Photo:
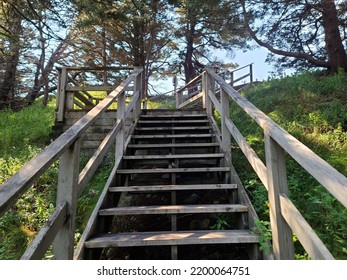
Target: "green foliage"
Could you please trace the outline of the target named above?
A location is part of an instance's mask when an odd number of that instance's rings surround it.
[[[317,74],[306,73],[301,75],[265,82],[244,92],[245,97],[261,110],[267,114],[281,126],[343,174],[347,176],[347,133],[346,129],[347,115],[347,76],[340,74],[329,76],[321,76]],[[287,172],[290,197],[296,206],[335,257],[339,259],[347,259],[347,211],[334,197],[292,159],[288,155],[287,160]],[[263,220],[268,220],[267,193],[260,182],[255,176],[252,169],[235,143],[232,143],[234,163],[259,216]],[[233,104],[230,112],[231,118],[261,159],[265,162],[265,155],[263,137],[263,133],[256,123],[249,118],[237,105]],[[295,242],[297,258],[308,258],[298,242]]]
[[[260,220],[256,220],[255,223],[256,224],[254,228],[251,229],[254,231],[254,232],[259,234],[259,236],[258,240],[260,245],[259,249],[265,252],[265,254],[270,254],[272,249],[271,244],[272,236],[271,231],[270,224],[268,221]]]

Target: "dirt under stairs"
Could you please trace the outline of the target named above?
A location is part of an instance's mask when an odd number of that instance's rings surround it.
[[[98,211],[97,224],[98,233],[90,237],[84,244],[84,259],[227,259],[258,259],[263,257],[258,248],[258,235],[251,230],[256,215],[243,188],[235,177],[235,172],[226,159],[218,141],[218,137],[204,111],[158,110],[144,110],[128,145],[124,156],[115,176],[114,183],[108,190],[106,202]]]

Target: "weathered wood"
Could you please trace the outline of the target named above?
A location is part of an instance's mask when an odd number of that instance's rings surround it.
[[[184,118],[206,118],[207,116],[207,115],[203,113],[199,114],[195,113],[191,114],[184,114],[184,113],[180,115],[167,114],[169,115],[162,114],[152,115],[141,115],[141,119],[156,118],[160,119],[171,118],[179,118],[177,119]]]
[[[197,130],[207,130],[212,128],[209,126],[183,126],[181,127],[139,127],[135,129],[138,131],[159,131],[176,130],[178,131],[183,130],[192,130],[190,131]]]
[[[77,205],[77,189],[79,169],[80,151],[80,137],[65,152],[60,158],[59,169],[57,195],[57,205],[67,204],[68,206],[67,213],[68,211],[68,217],[63,226],[59,230],[54,240],[53,247],[53,251],[55,258],[65,260],[72,259],[74,247],[74,238],[76,217]]]
[[[115,86],[105,86],[101,85],[99,86],[66,86],[66,91],[76,92],[85,91],[111,91],[115,89]]]
[[[190,120],[140,120],[139,123],[142,124],[171,124],[188,123],[207,123],[210,121],[206,120],[199,120],[194,119]]]
[[[283,148],[305,169],[320,183],[338,200],[347,208],[347,178],[336,170],[307,147],[283,129],[277,124],[240,94],[210,69],[206,68],[207,73],[213,77],[218,83],[241,108],[254,120]]]
[[[127,156],[123,156],[123,159],[128,160],[153,160],[172,159],[199,159],[216,158],[220,158],[224,157],[224,154],[220,153],[216,153],[212,154],[179,154],[159,155],[143,155]]]
[[[63,67],[70,71],[84,71],[88,72],[97,71],[112,71],[129,70],[134,70],[134,67],[116,66],[109,66],[91,67],[87,67],[83,66],[79,67],[73,66],[69,66],[67,67]],[[56,69],[63,69],[60,67],[56,67]]]
[[[231,120],[229,119],[230,118],[226,119],[226,125],[231,134],[244,154],[252,167],[267,190],[268,190],[267,177],[267,170],[265,165],[264,164],[255,152],[251,147],[243,136]]]
[[[25,260],[39,260],[43,258],[49,247],[52,243],[57,233],[64,223],[67,217],[67,213],[68,207],[67,203],[58,206],[45,224],[41,229],[35,238],[20,259]]]
[[[177,245],[204,244],[235,244],[258,243],[258,235],[250,231],[244,230],[214,231],[191,231],[169,232],[145,232],[129,233],[109,234],[101,235],[86,242],[85,244],[87,248],[123,247],[136,246],[154,246]]]
[[[56,118],[58,122],[62,122],[64,119],[65,102],[66,98],[66,93],[65,89],[67,80],[67,71],[65,67],[61,69],[60,79],[58,83],[58,105],[58,109]]]
[[[94,174],[98,167],[102,162],[104,157],[107,153],[112,145],[113,145],[116,138],[116,136],[120,129],[121,127],[120,122],[119,120],[111,132],[104,138],[99,147],[95,152],[86,165],[80,173],[79,175],[78,188],[78,196],[80,196],[86,186],[87,185]]]
[[[125,95],[123,92],[118,98],[117,115],[117,119],[118,119],[120,123],[120,127],[119,131],[116,136],[116,140],[115,157],[116,163],[120,161],[124,153],[125,147],[125,108],[126,100]]]
[[[177,90],[181,92],[182,92],[187,89],[196,82],[202,79],[203,74],[202,73],[200,74],[194,78],[185,85],[179,89]]]
[[[76,99],[76,98],[82,102],[83,103],[84,103],[86,108],[91,108],[95,106],[96,105],[85,96],[85,95],[78,91],[77,90],[74,94],[74,99]]]
[[[273,250],[275,258],[282,260],[294,259],[295,255],[291,229],[281,215],[279,196],[279,193],[288,194],[287,179],[285,161],[285,152],[269,135],[265,134],[265,146],[266,160],[268,179],[268,192],[270,213],[271,231],[272,229]]]
[[[208,92],[208,96],[209,98],[212,102],[212,103],[215,107],[220,114],[222,112],[222,108],[221,104],[218,100],[214,93],[214,91],[213,93],[210,89]]]
[[[286,221],[292,229],[298,238],[300,242],[308,254],[312,259],[321,260],[331,260],[335,259],[311,227],[286,195],[280,195],[281,213]]]
[[[167,134],[159,135],[155,134],[153,135],[133,135],[132,138],[135,139],[149,139],[174,138],[207,138],[214,137],[214,134]]]
[[[218,143],[179,143],[175,144],[130,144],[129,143],[128,148],[138,149],[157,148],[188,148],[186,147],[193,148],[198,148],[213,147],[217,147],[219,146]]]
[[[228,158],[231,160],[231,150],[230,146],[231,144],[230,133],[226,124],[226,120],[229,116],[230,101],[228,95],[222,88],[220,94],[221,102],[221,109],[220,113],[221,117],[221,123],[222,143],[222,149]]]
[[[205,213],[229,213],[248,212],[248,207],[240,204],[214,204],[210,205],[204,204],[206,205],[172,205],[150,206],[140,206],[118,207],[99,210],[99,215],[103,216],[126,215],[144,215],[167,214],[182,214]]]
[[[156,191],[170,191],[175,190],[173,191],[186,190],[211,190],[232,189],[237,189],[237,185],[235,184],[200,184],[196,185],[151,185],[137,186],[115,187],[110,187],[109,190],[111,192],[135,192]]]
[[[138,91],[136,91],[132,99],[132,100],[127,106],[125,110],[124,117],[125,119],[129,117],[130,113],[138,103],[138,99],[140,98],[140,92]]]
[[[203,93],[201,92],[197,94],[190,98],[184,102],[180,104],[178,108],[184,108],[186,105],[195,101],[198,100],[198,99],[203,97]]]
[[[163,168],[143,169],[119,169],[116,174],[148,174],[167,173],[181,173],[202,172],[225,172],[230,171],[230,167],[205,167],[201,168]]]

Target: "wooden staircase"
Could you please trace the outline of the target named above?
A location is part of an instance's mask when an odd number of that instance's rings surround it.
[[[84,259],[97,259],[101,258],[112,259],[126,258],[133,259],[165,259],[210,258],[218,253],[224,258],[262,258],[257,249],[258,235],[250,230],[249,219],[254,216],[249,213],[250,204],[241,203],[248,200],[240,197],[244,192],[240,191],[241,186],[232,180],[235,174],[232,167],[228,165],[205,111],[158,110],[144,110],[140,118],[117,171],[113,185],[109,188],[105,202],[98,210],[96,230],[84,244]]]

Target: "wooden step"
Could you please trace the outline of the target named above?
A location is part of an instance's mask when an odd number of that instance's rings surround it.
[[[137,149],[142,149],[157,148],[155,149],[164,148],[192,148],[219,147],[219,144],[217,143],[177,143],[175,144],[167,143],[165,144],[130,144],[129,143],[128,148]]]
[[[204,123],[209,123],[209,120],[197,120],[194,119],[190,120],[139,120],[138,123],[141,124],[171,124],[188,123],[201,123],[206,124]]]
[[[152,139],[175,138],[173,139],[182,138],[210,138],[216,136],[213,134],[173,134],[162,134],[160,135],[132,135],[132,139]]]
[[[171,232],[167,231],[159,232],[138,232],[126,233],[106,234],[100,235],[85,242],[85,247],[88,248],[124,247],[137,246],[152,246],[179,245],[202,244],[241,244],[258,243],[258,235],[251,231],[247,230],[225,230],[221,231],[211,230],[202,230],[200,231],[189,231]]]
[[[144,118],[148,119],[149,118],[161,118],[159,119],[166,118],[203,118],[203,117],[207,118],[207,114],[189,114],[175,115],[171,115],[160,114],[156,115],[141,115],[141,119]]]
[[[99,211],[99,215],[102,216],[128,215],[144,215],[167,214],[186,214],[209,213],[234,213],[247,212],[248,210],[247,206],[239,204],[203,204],[201,205],[177,205],[143,206],[115,207],[113,208],[103,209]]]
[[[160,155],[143,155],[127,156],[123,156],[123,159],[128,160],[164,160],[183,159],[204,159],[219,158],[223,158],[225,154],[221,153],[214,153],[212,154],[180,154]]]
[[[139,127],[134,130],[141,131],[158,131],[175,130],[188,130],[192,131],[197,130],[205,130],[212,129],[212,127],[210,126],[184,126],[180,127]]]
[[[142,169],[121,169],[117,171],[117,174],[156,174],[165,173],[163,174],[170,173],[190,173],[211,172],[225,172],[230,171],[230,167],[203,167],[201,168],[162,168]]]
[[[237,189],[237,184],[198,184],[196,185],[159,185],[137,186],[115,187],[111,187],[109,188],[109,192],[137,192],[158,191],[170,191],[191,190],[210,190],[231,189]]]

